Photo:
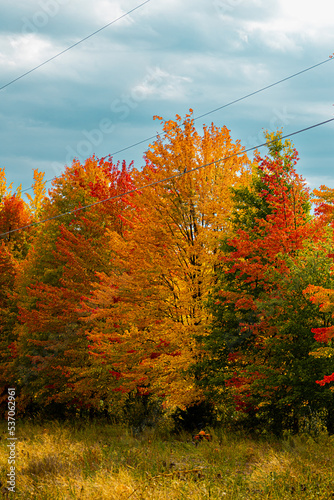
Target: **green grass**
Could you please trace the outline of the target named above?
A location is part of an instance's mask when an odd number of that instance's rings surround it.
[[[0,455],[0,475],[2,498],[26,500],[185,500],[292,499],[323,500],[334,499],[334,437],[323,434],[314,439],[305,435],[293,437],[288,435],[284,440],[259,440],[225,434],[220,430],[211,430],[212,440],[195,445],[190,434],[184,433],[178,436],[159,431],[148,431],[137,437],[132,436],[130,431],[120,426],[99,423],[91,424],[71,424],[46,423],[41,425],[18,421],[16,429],[18,439],[16,449],[16,492],[7,494],[4,489],[7,480],[8,464],[7,429],[3,423],[1,428]]]

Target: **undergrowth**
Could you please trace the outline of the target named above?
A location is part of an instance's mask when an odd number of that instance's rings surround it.
[[[123,426],[100,423],[46,423],[18,422],[16,430],[18,439],[16,443],[16,493],[6,491],[8,464],[7,428],[2,424],[0,447],[0,474],[2,498],[21,500],[208,500],[292,499],[323,500],[334,499],[334,438],[324,433],[314,438],[305,434],[297,436],[287,435],[281,440],[268,437],[266,440],[227,434],[221,429],[204,429],[210,436],[211,440],[194,441],[193,436],[185,431],[177,435],[162,430],[146,430],[137,436]]]

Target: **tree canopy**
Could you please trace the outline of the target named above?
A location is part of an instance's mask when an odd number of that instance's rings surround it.
[[[56,408],[62,412],[80,413],[83,409],[115,415],[144,400],[148,412],[149,402],[160,411],[185,412],[204,404],[232,423],[280,432],[285,429],[297,430],[303,420],[311,415],[321,415],[329,431],[334,433],[333,354],[334,325],[333,248],[333,189],[322,186],[312,194],[296,170],[298,155],[291,142],[282,140],[282,131],[266,132],[267,154],[256,153],[251,161],[239,141],[233,141],[227,127],[204,126],[201,132],[195,127],[191,109],[185,117],[166,121],[157,116],[164,129],[145,153],[143,168],[93,156],[82,163],[76,160],[55,180],[47,194],[43,174],[34,169],[33,193],[24,200],[20,188],[14,193],[7,184],[4,169],[0,169],[0,327],[1,402],[5,401],[7,387],[16,385],[21,413],[35,411],[37,407]]]

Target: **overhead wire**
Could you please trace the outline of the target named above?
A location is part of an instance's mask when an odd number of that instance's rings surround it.
[[[216,108],[198,116],[194,118],[194,122],[195,121],[208,115],[225,108],[259,93],[297,76],[308,71],[328,62],[334,58],[329,58],[309,67],[282,79],[278,81],[268,85],[248,94]],[[152,136],[134,144],[126,147],[115,152],[111,153],[111,156],[127,150],[138,145],[153,139],[157,138],[159,134],[154,135],[156,136]]]
[[[4,89],[43,66],[67,52],[98,33],[120,20],[146,4],[152,0],[147,0],[130,10],[116,19],[112,21],[75,43],[63,50],[57,54],[38,65],[16,78],[4,85],[0,87],[0,91]]]
[[[95,35],[143,6],[152,0],[146,0],[135,7],[97,30],[68,47],[54,56],[50,58],[28,71],[4,85],[0,87],[0,91],[4,89],[19,80],[43,66]],[[334,58],[331,56],[327,59],[293,74],[280,80],[232,101],[224,105],[218,107],[194,118],[195,121],[243,100],[279,84],[317,67]],[[112,153],[109,155],[112,156],[157,138],[160,134],[156,134]],[[20,192],[24,193],[32,189],[32,186]],[[54,178],[46,180],[45,183],[51,182],[53,180],[58,177],[54,177]]]
[[[208,115],[225,108],[259,93],[264,91],[281,83],[295,77],[319,66],[324,64],[334,58],[330,58],[316,64],[302,70],[289,76],[279,80],[273,83],[239,98],[229,102],[212,110],[193,118],[195,121]],[[159,134],[156,134],[152,136],[130,145],[123,148],[114,152],[110,153],[110,156],[113,156],[132,148],[147,142],[158,138]],[[47,183],[57,178],[57,175],[51,179],[44,181]],[[34,189],[30,187],[21,192],[24,193],[32,189]]]
[[[188,170],[185,166],[184,170],[172,176],[152,182],[143,186],[130,190],[124,193],[113,196],[69,211],[38,221],[29,224],[0,234],[0,238],[19,231],[25,229],[32,227],[72,214],[115,199],[124,197],[131,194],[142,191],[142,190],[183,176],[206,167],[226,161],[232,158],[249,152],[272,143],[278,142],[274,139],[258,145],[222,158],[219,158],[213,161]],[[283,136],[279,139],[282,140],[334,121],[334,117],[325,121],[317,123],[289,134]]]

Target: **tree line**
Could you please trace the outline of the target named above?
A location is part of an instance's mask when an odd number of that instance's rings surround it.
[[[240,141],[233,142],[227,127],[204,126],[201,135],[195,128],[191,109],[184,119],[162,120],[163,132],[148,148],[142,170],[108,158],[89,157],[84,163],[74,160],[46,193],[44,174],[34,169],[33,193],[24,200],[20,188],[14,194],[6,182],[4,169],[0,170],[0,384],[2,412],[5,408],[8,387],[16,387],[21,416],[42,410],[79,416],[86,412],[116,416],[140,403],[147,411],[186,415],[201,407],[227,424],[268,429],[280,434],[284,429],[298,430],[303,420],[320,416],[329,432],[334,432],[333,355],[334,326],[333,239],[334,190],[323,186],[311,192],[295,169],[299,157],[290,140],[281,140],[282,132],[266,133],[267,149],[265,156],[257,152],[252,160],[244,153]]]

